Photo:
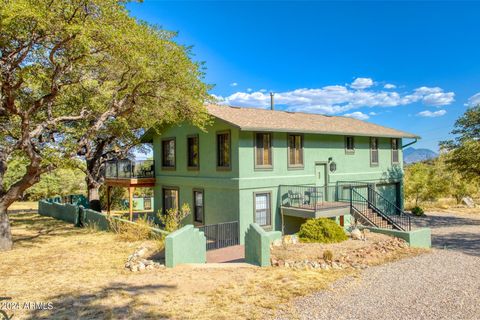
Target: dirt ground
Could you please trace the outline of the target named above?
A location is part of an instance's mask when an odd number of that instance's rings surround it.
[[[127,258],[140,244],[120,241],[115,234],[87,229],[79,229],[60,221],[30,213],[11,214],[15,246],[13,251],[0,253],[0,297],[11,297],[9,314],[13,313],[16,319],[76,319],[80,318],[97,319],[159,319],[163,318],[184,319],[253,319],[270,317],[279,309],[288,309],[289,302],[295,297],[306,295],[323,289],[336,280],[347,275],[357,276],[357,270],[295,270],[277,267],[261,268],[245,265],[227,265],[213,268],[209,265],[203,266],[182,266],[172,269],[160,269],[136,273],[125,270],[124,265]],[[51,303],[52,307],[45,310],[25,310],[24,302]]]

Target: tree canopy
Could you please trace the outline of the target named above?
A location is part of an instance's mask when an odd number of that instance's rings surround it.
[[[187,120],[200,127],[208,118],[203,105],[208,96],[208,86],[203,83],[202,65],[191,60],[189,48],[177,44],[174,40],[175,34],[131,18],[124,6],[125,1],[109,0],[0,0],[0,249],[11,247],[9,224],[5,209],[23,194],[25,190],[39,181],[40,175],[61,166],[75,166],[79,157],[90,158],[97,150],[96,145],[105,138],[106,143],[122,145],[138,135],[132,128],[156,127],[163,123]],[[6,188],[3,181],[8,169],[9,160],[16,155],[26,159],[24,174]],[[106,138],[112,136],[118,137],[117,143]]]

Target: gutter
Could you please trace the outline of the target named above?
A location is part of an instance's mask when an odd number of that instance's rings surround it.
[[[404,149],[404,148],[414,144],[417,143],[418,139],[419,138],[415,138],[414,141],[411,142],[407,144],[402,146],[401,148]]]

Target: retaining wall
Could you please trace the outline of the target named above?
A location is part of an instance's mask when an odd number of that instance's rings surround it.
[[[176,265],[188,263],[206,263],[206,238],[203,232],[191,225],[186,225],[180,229],[171,233],[166,237],[165,244],[165,266],[171,268],[176,266]]]
[[[270,256],[270,243],[277,239],[281,239],[281,231],[272,231],[268,232],[266,231],[256,223],[252,223],[248,228],[245,235],[245,262],[263,267],[269,266],[271,265]]]
[[[410,231],[405,231],[386,229],[370,227],[363,227],[364,228],[368,229],[373,232],[380,233],[400,238],[404,240],[409,243],[410,247],[419,248],[431,248],[431,228],[423,228]]]

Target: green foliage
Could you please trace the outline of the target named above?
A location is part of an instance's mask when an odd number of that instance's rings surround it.
[[[454,129],[451,133],[456,135],[455,140],[444,141],[439,144],[443,149],[449,151],[446,155],[446,162],[449,168],[455,171],[463,177],[480,184],[480,105],[477,106],[469,108],[455,123]]]
[[[411,209],[412,214],[416,216],[424,216],[425,214],[424,215],[424,211],[421,207],[417,206],[416,206]]]
[[[440,196],[448,192],[447,178],[443,170],[442,166],[425,163],[417,163],[410,165],[405,168],[405,188],[404,186],[405,198],[408,200],[414,200],[415,206],[424,201],[431,201],[435,200]]]
[[[300,230],[298,233],[299,241],[306,242],[333,243],[340,242],[347,240],[348,238],[342,227],[340,226],[333,220],[325,218],[321,218],[317,219],[308,219],[305,223],[301,225]]]
[[[161,211],[158,214],[160,220],[164,227],[164,230],[168,232],[172,232],[179,229],[181,225],[183,219],[188,216],[191,212],[190,208],[189,208],[188,204],[184,203],[180,210],[172,209],[167,210],[166,214],[162,214]]]
[[[407,201],[413,201],[415,206],[417,206],[427,201],[435,201],[443,197],[454,197],[459,204],[463,197],[476,195],[479,191],[479,184],[477,180],[467,175],[462,175],[457,171],[452,169],[448,161],[450,153],[440,155],[437,159],[431,161],[413,164],[405,167],[404,193]]]
[[[85,194],[86,188],[84,173],[80,169],[64,168],[60,168],[48,173],[42,175],[38,183],[27,189],[24,193],[22,199],[27,200],[36,201],[42,199],[58,196],[65,196],[75,194]],[[4,188],[7,189],[14,183],[20,179],[26,172],[26,168],[28,161],[25,157],[15,156],[8,163],[8,167],[9,169],[4,177]]]
[[[125,210],[129,208],[125,206],[124,201],[125,198],[128,197],[126,188],[118,187],[111,187],[110,192],[111,210]],[[102,210],[106,210],[107,208],[107,198],[106,191],[107,187],[105,185],[101,185],[99,191],[100,201],[102,205]]]

